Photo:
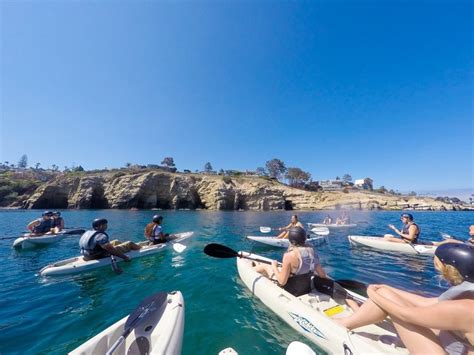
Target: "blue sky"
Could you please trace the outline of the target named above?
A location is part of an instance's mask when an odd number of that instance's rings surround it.
[[[78,2],[1,1],[1,126],[0,161],[17,162],[23,153],[28,155],[30,165],[82,165],[87,169],[124,166],[126,162],[143,164],[158,163],[166,156],[173,156],[179,169],[201,169],[208,160],[215,169],[254,169],[275,157],[311,173],[315,180],[351,174],[353,178],[373,177],[376,185],[402,190],[473,188],[473,7],[470,1],[211,1],[201,2],[105,1]]]

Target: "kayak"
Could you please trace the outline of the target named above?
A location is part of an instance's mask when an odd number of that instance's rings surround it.
[[[257,236],[247,236],[246,238],[253,241],[271,246],[284,248],[288,248],[289,246],[289,240],[287,239],[279,239],[275,237]],[[325,242],[327,240],[323,237],[319,236],[315,237],[307,238],[306,242],[311,244],[314,245],[319,245]]]
[[[310,293],[297,297],[280,288],[276,283],[256,272],[252,266],[260,263],[242,258],[237,258],[237,267],[240,278],[252,294],[259,298],[264,304],[295,330],[329,353],[334,354],[408,354],[407,350],[403,345],[390,321],[385,321],[378,325],[369,325],[350,331],[336,323],[334,319],[352,314],[352,310],[342,302],[338,303],[328,295],[314,290]],[[267,258],[246,252],[242,252],[244,256],[249,256],[271,261]],[[347,291],[350,295],[362,301],[366,299],[348,290]]]
[[[13,247],[15,248],[30,249],[36,247],[43,246],[55,243],[63,239],[68,235],[82,234],[86,231],[83,229],[74,229],[70,230],[64,230],[56,234],[46,234],[33,236],[29,233],[23,235],[16,239],[13,243]]]
[[[76,274],[89,271],[98,268],[111,265],[111,259],[108,257],[100,259],[88,260],[86,261],[82,256],[78,256],[72,258],[57,262],[46,266],[40,270],[39,275],[42,276],[54,276]],[[132,250],[125,254],[132,259],[154,254],[166,249],[173,244],[180,242],[192,236],[195,232],[187,232],[183,233],[175,234],[173,239],[170,242],[143,247],[139,250]],[[117,257],[116,262],[123,262],[123,259]]]
[[[113,354],[181,354],[184,325],[184,302],[182,294],[178,291],[153,295],[159,299],[159,300],[149,308],[148,313],[146,309],[143,316],[135,325],[130,334],[126,337],[124,342],[117,347]],[[125,329],[125,325],[129,316],[127,315],[80,346],[68,354],[73,355],[77,355],[106,354],[107,352],[121,336]],[[132,318],[138,315],[132,312]],[[138,313],[141,310],[139,306]]]
[[[436,249],[436,245],[426,244],[413,244],[392,242],[387,240],[385,240],[381,237],[369,236],[361,236],[349,235],[348,239],[351,245],[368,247],[380,250],[389,251],[399,252],[403,253],[421,255],[433,255]]]
[[[351,224],[333,224],[315,223],[308,223],[308,225],[310,228],[319,227],[326,227],[332,229],[337,229],[352,228],[357,226],[358,225],[353,223]]]

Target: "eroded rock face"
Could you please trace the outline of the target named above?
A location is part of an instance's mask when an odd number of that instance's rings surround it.
[[[311,192],[293,188],[261,178],[240,177],[234,178],[209,175],[180,174],[154,171],[138,172],[121,172],[98,174],[86,174],[78,176],[61,176],[37,189],[23,205],[22,208],[77,208],[81,209],[98,208],[112,208],[123,209],[134,208],[193,209],[197,208],[215,210],[284,210],[355,209],[373,210],[377,209],[398,210],[405,208],[432,210],[451,210],[458,207],[428,198],[402,198],[398,196],[384,195],[366,192]]]

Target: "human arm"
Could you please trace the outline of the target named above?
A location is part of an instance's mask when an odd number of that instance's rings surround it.
[[[375,287],[369,286],[368,291],[368,295],[371,300],[391,316],[399,319],[405,322],[427,328],[443,330],[456,330],[468,332],[473,332],[474,316],[474,300],[462,300],[438,302],[427,306],[420,306],[401,304],[396,303],[383,296],[383,287],[376,288],[377,284]]]
[[[327,275],[321,265],[318,263],[315,268],[314,271],[314,273],[323,278],[327,278]]]
[[[408,229],[409,233],[408,234],[404,233],[391,224],[390,224],[387,226],[391,229],[404,240],[410,242],[416,239],[416,235],[417,227],[416,225],[410,225]]]
[[[37,226],[40,222],[37,220],[35,220],[31,222],[27,225],[27,229],[31,231],[32,232],[35,226]]]
[[[278,228],[279,231],[284,230],[289,230],[287,229],[291,228],[292,224],[291,223],[286,226]]]
[[[119,251],[113,246],[109,243],[105,243],[107,244],[101,244],[100,246],[109,253],[113,255],[121,258],[125,261],[127,261],[127,262],[131,260],[128,256],[123,253]]]

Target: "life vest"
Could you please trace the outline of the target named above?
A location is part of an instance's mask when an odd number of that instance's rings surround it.
[[[52,223],[52,227],[61,227],[63,220],[63,218],[61,217],[57,217],[59,218],[55,218]]]
[[[415,235],[415,239],[410,241],[406,238],[402,237],[402,239],[406,240],[413,244],[416,244],[418,241],[419,236],[421,232],[420,227],[415,223],[411,223],[409,224],[403,225],[402,229],[402,233],[405,234],[409,234],[409,230],[410,226],[414,226],[413,225],[417,227],[417,232]]]
[[[299,251],[299,266],[295,273],[288,278],[287,283],[283,287],[286,291],[297,297],[307,293],[311,292],[311,277],[315,268],[316,264],[319,263],[319,258],[314,254],[314,250],[310,247],[297,247]]]
[[[151,239],[152,237],[153,236],[155,223],[154,222],[150,222],[152,223],[147,224],[144,230],[144,234],[147,239]]]
[[[52,227],[52,223],[51,219],[45,220],[43,218],[39,218],[38,220],[40,223],[33,228],[33,233],[45,233],[49,232]]]
[[[85,232],[80,238],[79,245],[81,250],[81,254],[89,258],[98,258],[107,256],[108,254],[100,245],[96,243],[95,238],[98,234],[104,234],[108,239],[109,237],[107,233],[99,231],[94,230],[90,230]]]

